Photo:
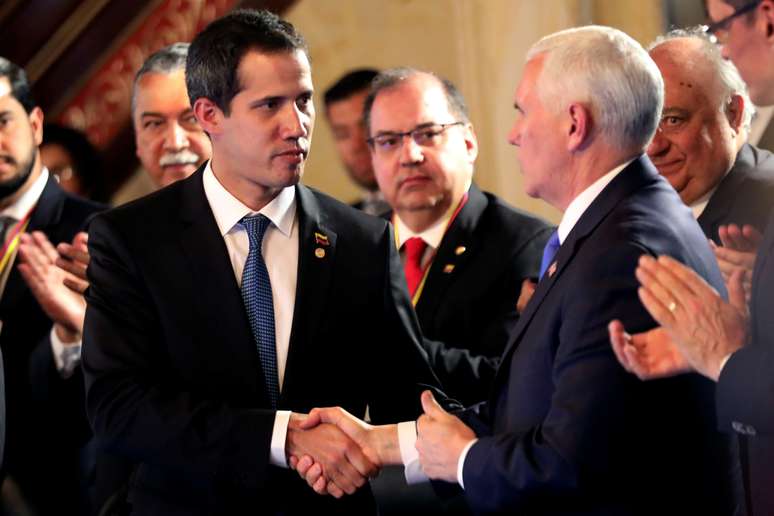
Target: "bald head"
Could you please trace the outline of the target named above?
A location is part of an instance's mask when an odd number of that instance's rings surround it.
[[[661,72],[665,87],[665,100],[659,129],[648,149],[648,154],[659,170],[678,192],[685,203],[689,205],[705,200],[733,165],[739,150],[744,143],[752,114],[752,108],[743,82],[732,64],[722,59],[717,49],[706,37],[693,33],[679,32],[660,39],[651,47],[650,54]]]

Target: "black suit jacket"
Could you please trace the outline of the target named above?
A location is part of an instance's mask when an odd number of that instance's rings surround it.
[[[738,225],[749,224],[755,227],[761,232],[765,231],[771,209],[774,204],[774,153],[746,144],[741,149],[732,168],[718,186],[698,220],[699,224],[707,237],[719,244],[718,226],[733,223]]]
[[[41,309],[19,273],[17,258],[0,301],[0,318],[3,322],[0,340],[5,369],[7,416],[7,440],[5,450],[5,470],[17,481],[25,497],[43,514],[56,514],[62,511],[77,513],[83,510],[81,495],[80,449],[89,438],[90,433],[84,410],[82,373],[78,370],[67,380],[62,379],[56,370],[49,338],[52,322]],[[88,217],[103,207],[65,193],[51,175],[31,216],[27,232],[42,231],[54,245],[63,242],[70,242],[77,232],[83,230]]]
[[[557,253],[555,273],[545,275],[519,321],[504,353],[490,400],[461,414],[480,436],[466,457],[463,474],[466,498],[473,510],[480,513],[541,515],[732,514],[733,505],[731,457],[727,438],[714,430],[713,383],[695,374],[643,383],[620,367],[610,346],[606,325],[614,318],[621,319],[629,331],[640,332],[655,325],[637,298],[636,264],[641,254],[668,254],[691,266],[720,291],[724,287],[713,255],[690,211],[644,156],[628,166],[600,193],[576,224]]]
[[[204,193],[201,171],[188,178],[145,198],[95,218],[90,228],[91,261],[83,361],[87,384],[87,409],[97,437],[108,450],[128,456],[139,463],[128,497],[138,514],[175,514],[300,513],[363,514],[375,511],[368,488],[339,501],[314,494],[295,472],[268,465],[274,414],[264,390],[260,361],[228,254]],[[392,422],[415,418],[420,412],[419,395],[424,386],[438,384],[421,348],[419,329],[409,301],[389,225],[305,187],[296,186],[299,243],[297,290],[288,358],[279,408],[307,413],[312,407],[339,405],[362,418],[367,404],[373,422]],[[315,232],[327,236],[328,245],[317,244]],[[317,257],[314,248],[325,248],[325,257]]]
[[[509,332],[518,319],[516,305],[523,279],[538,277],[543,248],[552,230],[544,221],[509,206],[492,194],[483,192],[472,184],[467,201],[445,234],[431,266],[419,300],[415,307],[431,362],[447,393],[467,406],[486,399],[496,370],[497,360],[507,344]]]
[[[722,370],[717,387],[718,418],[721,429],[742,436],[743,471],[746,480],[749,510],[748,516],[756,516],[774,514],[774,420],[774,318],[771,314],[771,308],[774,304],[774,217],[769,224],[758,252],[753,278],[753,289],[750,304],[750,332],[746,346],[732,355]]]

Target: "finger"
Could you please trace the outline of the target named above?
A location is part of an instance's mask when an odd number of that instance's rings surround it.
[[[343,464],[336,464],[328,471],[330,478],[341,490],[348,494],[354,493],[359,486],[358,483],[359,481],[361,486],[364,481],[357,471],[350,464],[347,463]]]
[[[82,280],[87,280],[86,270],[87,272],[87,266],[79,262],[64,258],[60,256],[55,260],[55,264],[62,269],[66,271],[76,277]]]
[[[763,235],[758,229],[753,226],[749,225],[744,225],[742,232],[743,235],[752,246],[757,250],[758,247],[763,239]]]
[[[299,423],[299,428],[306,430],[314,427],[318,425],[322,422],[320,418],[320,410],[316,408],[311,410],[306,418]]]
[[[678,282],[676,292],[677,296],[685,296],[680,299],[686,303],[690,297],[698,296],[702,299],[706,299],[710,297],[718,297],[719,295],[715,289],[711,286],[700,276],[695,271],[669,256],[661,255],[658,260]]]
[[[350,464],[355,468],[360,476],[364,478],[374,477],[378,471],[378,467],[369,459],[361,448],[357,444],[354,443],[345,450],[345,455]],[[358,487],[363,484],[362,483],[357,485]]]
[[[82,250],[87,250],[88,237],[88,233],[84,232],[78,232],[73,239],[72,244],[74,247],[84,249]]]
[[[318,483],[320,479],[325,480],[322,467],[319,463],[315,463],[310,460],[309,459],[309,463],[305,463],[304,465],[309,465],[304,470],[303,474],[300,469],[299,472],[306,481],[308,485],[314,487]],[[308,459],[310,457],[305,457]],[[299,460],[299,465],[301,462]]]
[[[643,287],[638,289],[638,295],[643,305],[653,318],[662,326],[671,328],[672,325],[676,320],[671,311],[656,297],[647,289]]]
[[[88,265],[90,258],[87,249],[80,249],[72,245],[65,243],[60,243],[57,247],[57,251],[62,255],[76,262],[84,267]]]
[[[43,232],[39,231],[34,231],[32,234],[33,238],[40,249],[44,254],[49,262],[53,264],[58,257],[59,256],[56,250],[47,237]]]
[[[290,455],[288,458],[288,465],[290,469],[297,470],[297,466],[299,461],[297,457],[294,455]]]
[[[309,455],[305,455],[297,459],[297,463],[295,467],[296,471],[304,477],[308,471],[315,463],[313,459]]]
[[[624,369],[632,373],[632,368],[624,349],[627,345],[628,335],[624,330],[623,324],[617,320],[612,320],[608,326],[608,331],[610,340],[615,356],[624,368]]]
[[[327,489],[328,494],[336,498],[340,498],[344,495],[344,491],[337,485],[333,482],[328,482]]]
[[[653,300],[658,302],[659,306],[671,314],[670,307],[675,311],[679,303],[677,295],[668,289],[677,287],[673,284],[668,287],[664,284],[663,277],[659,278],[650,270],[639,266],[635,271],[635,276],[641,284],[640,290],[644,290],[651,296]]]
[[[89,285],[89,283],[73,276],[65,276],[63,279],[63,284],[76,293],[83,295],[87,289]]]
[[[447,413],[438,403],[430,390],[424,390],[421,395],[421,402],[423,409],[424,413],[433,418],[444,417]]]
[[[750,266],[754,263],[755,257],[755,253],[747,252],[742,252],[725,247],[718,247],[714,249],[715,255],[719,262],[726,262],[727,265],[738,266]]]
[[[647,380],[655,377],[647,366],[643,362],[643,358],[637,349],[633,346],[626,346],[623,350],[627,360],[631,367],[630,371],[642,380]]]

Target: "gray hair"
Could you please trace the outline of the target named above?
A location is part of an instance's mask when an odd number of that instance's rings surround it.
[[[642,150],[651,140],[658,126],[664,97],[663,79],[656,65],[639,43],[626,34],[616,29],[602,26],[588,26],[560,31],[543,38],[530,48],[527,54],[527,62],[545,55],[542,71],[538,81],[538,90],[541,101],[546,108],[558,110],[563,109],[572,101],[589,102],[596,126],[609,144],[623,150],[635,148]]]
[[[171,74],[179,70],[185,71],[187,57],[188,55],[189,43],[177,42],[163,48],[150,55],[145,61],[135,75],[132,86],[131,111],[133,116],[136,105],[136,98],[137,86],[142,77],[150,73],[154,73]]]
[[[432,72],[406,67],[399,67],[382,71],[373,79],[369,93],[365,101],[363,118],[366,129],[370,134],[370,116],[373,105],[378,94],[382,91],[393,88],[411,78],[423,75],[430,76],[437,80],[443,91],[451,114],[455,116],[458,120],[466,123],[470,122],[467,105],[459,89],[450,81]]]
[[[711,80],[712,77],[717,78],[721,90],[719,109],[725,114],[733,96],[737,95],[743,98],[744,110],[742,120],[742,129],[748,133],[755,113],[755,108],[750,99],[747,86],[733,63],[723,58],[719,48],[701,26],[685,29],[675,29],[659,37],[647,47],[649,52],[670,41],[678,39],[691,39],[700,43],[699,50],[705,61],[711,68],[712,72],[709,77],[702,77],[701,80]],[[694,63],[685,63],[688,67]]]

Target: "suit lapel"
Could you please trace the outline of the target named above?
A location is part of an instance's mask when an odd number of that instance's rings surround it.
[[[298,269],[295,304],[281,402],[294,398],[293,391],[297,375],[293,374],[292,370],[303,359],[305,346],[315,345],[315,335],[326,306],[337,249],[337,234],[333,229],[313,192],[305,186],[299,184],[296,188],[299,240]]]
[[[475,255],[478,245],[474,233],[480,218],[487,205],[487,200],[484,195],[475,185],[471,185],[468,195],[468,200],[444,235],[430,268],[418,303],[415,308],[420,321],[432,321],[445,296],[447,290],[463,272],[471,256]]]
[[[513,353],[533,318],[553,287],[560,281],[563,272],[582,246],[585,240],[620,202],[648,183],[660,180],[656,171],[646,158],[640,157],[631,163],[612,180],[594,200],[577,222],[559,249],[555,258],[556,268],[552,275],[546,274],[540,281],[536,290],[513,330],[501,360],[501,364],[507,363],[509,355]],[[498,369],[497,378],[507,373],[507,367]]]
[[[723,179],[716,190],[711,196],[707,205],[697,221],[705,234],[710,235],[714,239],[717,234],[717,229],[720,221],[725,220],[729,212],[735,203],[737,192],[742,185],[749,170],[754,167],[754,156],[748,145],[743,145],[732,168]]]
[[[233,369],[254,376],[246,382],[264,384],[256,380],[263,377],[256,346],[250,328],[240,290],[236,281],[226,245],[215,220],[203,189],[202,167],[194,175],[182,182],[179,240],[185,259],[190,267],[191,289],[198,314],[197,318],[208,331],[204,334],[219,338],[217,344],[220,353],[227,354],[234,363],[253,364],[255,369],[241,367]],[[261,400],[264,407],[269,403],[264,389],[259,387],[265,399]]]
[[[49,177],[31,216],[26,232],[43,231],[48,235],[47,229],[60,223],[65,197],[64,193],[51,174]],[[13,266],[2,294],[0,314],[6,314],[13,307],[15,303],[28,289],[17,269],[18,261],[18,255],[14,261]]]

